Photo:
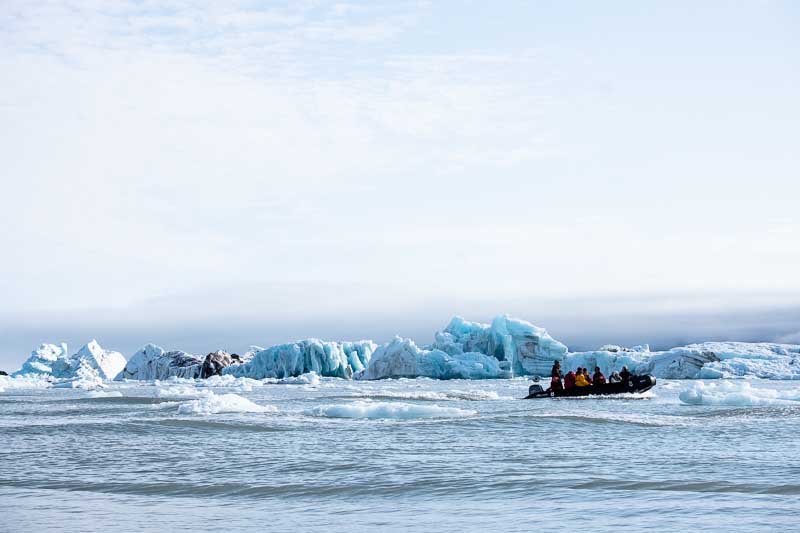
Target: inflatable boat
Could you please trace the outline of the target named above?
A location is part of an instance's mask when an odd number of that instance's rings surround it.
[[[631,376],[628,380],[617,383],[610,383],[580,387],[572,387],[568,389],[559,390],[543,389],[541,385],[535,384],[530,386],[528,395],[525,399],[572,397],[599,395],[611,395],[627,393],[641,393],[649,390],[656,385],[656,377],[649,375],[639,375],[635,376]]]

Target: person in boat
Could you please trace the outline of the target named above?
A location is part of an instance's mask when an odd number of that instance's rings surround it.
[[[594,373],[592,381],[594,385],[598,385],[605,384],[606,382],[606,378],[597,365],[594,370]]]
[[[564,377],[564,389],[568,389],[572,388],[575,384],[576,377],[576,373],[572,371],[569,371]]]
[[[582,371],[586,369],[579,369],[579,371],[576,375],[575,380],[575,387],[585,387],[591,385],[587,379],[586,374]]]
[[[584,367],[582,370],[584,376],[587,382],[591,385],[593,384],[592,377],[590,376],[588,368]]]
[[[557,360],[555,360],[551,372],[551,380],[550,389],[554,391],[558,391],[563,390],[561,379],[561,373],[560,362]]]
[[[620,383],[622,380],[618,372],[614,371],[610,376],[609,379],[609,383]]]
[[[622,370],[620,371],[619,375],[622,381],[627,381],[632,375],[628,369],[627,366],[623,366]]]

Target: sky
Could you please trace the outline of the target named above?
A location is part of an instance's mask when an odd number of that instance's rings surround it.
[[[146,341],[202,354],[221,347],[236,350],[310,337],[387,340],[397,333],[425,343],[455,315],[483,322],[506,312],[530,320],[577,349],[612,342],[665,344],[711,339],[800,341],[800,170],[797,126],[800,122],[800,4],[791,1],[625,2],[316,2],[60,1],[4,0],[0,5],[0,290],[0,369],[13,370],[38,343],[67,341],[74,350],[92,338],[129,356]]]

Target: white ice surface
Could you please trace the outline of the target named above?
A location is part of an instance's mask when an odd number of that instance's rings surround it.
[[[701,381],[694,382],[680,392],[679,397],[680,401],[689,405],[736,406],[744,407],[765,406],[795,406],[800,407],[800,391],[779,391],[766,388],[755,388],[749,382],[742,380],[736,381],[720,381],[713,383],[705,383]]]
[[[178,414],[207,415],[222,413],[257,413],[274,412],[278,410],[273,406],[257,404],[248,399],[236,394],[216,394],[212,392],[201,398],[184,402],[178,406]]]

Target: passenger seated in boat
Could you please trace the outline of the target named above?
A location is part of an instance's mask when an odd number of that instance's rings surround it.
[[[563,390],[561,379],[561,375],[560,362],[556,360],[553,365],[551,372],[551,381],[550,390],[557,391]]]
[[[606,382],[606,378],[602,372],[601,372],[599,367],[595,366],[594,373],[592,381],[594,385],[598,385],[605,384]]]
[[[610,376],[609,379],[609,383],[620,383],[622,380],[618,372],[614,371]]]
[[[622,370],[620,371],[619,375],[622,381],[627,381],[632,375],[628,369],[627,366],[623,366]]]
[[[585,387],[590,385],[589,381],[586,379],[586,375],[582,371],[578,373],[577,372],[575,379],[575,386],[578,387]]]
[[[583,367],[582,372],[587,382],[591,385],[593,384],[592,378],[589,373],[588,368],[584,368]]]
[[[571,388],[575,385],[576,375],[573,371],[569,371],[564,377],[564,387],[565,389],[569,389]]]

